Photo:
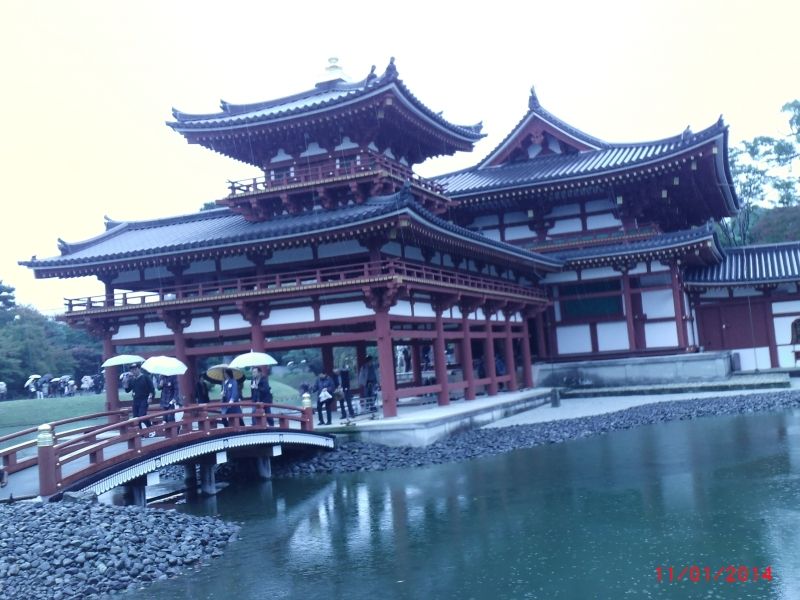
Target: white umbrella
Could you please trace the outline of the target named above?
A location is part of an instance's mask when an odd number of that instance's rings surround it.
[[[108,359],[102,363],[101,367],[109,367],[122,365],[135,363],[139,364],[143,362],[144,358],[138,355],[126,354],[122,354],[120,355],[114,356]]]
[[[153,356],[144,361],[141,368],[152,374],[167,375],[182,375],[187,371],[188,367],[182,362],[176,358],[168,356]]]
[[[265,365],[275,365],[279,363],[269,354],[262,352],[250,351],[250,352],[237,356],[230,362],[230,367],[235,368],[255,367]]]
[[[40,378],[41,378],[41,375],[36,374],[32,374],[25,383],[23,387],[27,388],[35,381]]]
[[[240,379],[244,374],[242,370],[237,368],[232,367],[227,364],[222,363],[208,368],[206,372],[208,378],[218,381],[224,381],[224,370],[230,368],[231,368],[235,379]]]

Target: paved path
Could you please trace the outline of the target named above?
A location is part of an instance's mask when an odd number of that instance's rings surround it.
[[[642,405],[668,401],[723,397],[729,396],[770,393],[776,393],[786,389],[765,388],[767,389],[756,389],[721,391],[625,396],[611,396],[561,399],[561,406],[555,408],[548,405],[496,421],[483,427],[492,428],[551,421],[604,414]],[[800,389],[800,379],[790,379],[791,389]]]

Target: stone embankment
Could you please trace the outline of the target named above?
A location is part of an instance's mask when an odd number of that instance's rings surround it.
[[[341,442],[334,451],[316,453],[292,462],[276,462],[273,466],[273,477],[286,477],[319,474],[408,468],[473,459],[519,449],[554,443],[652,424],[705,417],[781,410],[800,406],[800,391],[793,390],[727,397],[658,402],[600,415],[525,425],[465,431],[425,447],[390,447],[361,442]]]
[[[238,535],[239,526],[208,517],[196,517],[169,510],[108,506],[82,498],[69,498],[63,502],[49,503],[19,502],[0,506],[0,598],[35,600],[62,600],[84,598],[104,598],[131,587],[135,588],[156,580],[169,578],[188,571],[222,554],[223,548]]]

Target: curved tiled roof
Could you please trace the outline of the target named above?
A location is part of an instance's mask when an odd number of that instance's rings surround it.
[[[632,144],[606,144],[604,148],[569,154],[551,154],[516,163],[506,164],[494,167],[475,167],[437,177],[433,180],[444,187],[447,194],[455,198],[481,192],[528,187],[532,185],[557,182],[603,174],[609,174],[660,161],[704,143],[726,133],[727,129],[721,120],[698,133],[685,132],[680,135],[655,141]]]
[[[391,196],[373,197],[361,205],[354,204],[333,210],[319,210],[293,215],[279,215],[268,221],[248,222],[244,217],[225,208],[170,218],[135,222],[108,222],[109,229],[97,237],[78,243],[60,243],[62,256],[44,259],[33,259],[19,263],[37,270],[86,266],[123,260],[189,252],[196,250],[292,238],[299,235],[308,236],[333,230],[357,227],[378,219],[406,213],[428,226],[479,245],[544,267],[557,268],[562,265],[558,259],[537,254],[506,243],[490,239],[437,217],[418,204],[407,188]]]
[[[373,71],[362,81],[351,83],[338,79],[318,84],[313,89],[286,97],[268,101],[248,104],[234,104],[221,101],[221,112],[205,114],[192,114],[173,109],[174,122],[166,122],[170,127],[179,132],[185,133],[198,130],[227,130],[249,125],[269,123],[332,108],[380,93],[392,88],[415,109],[430,121],[452,134],[475,142],[483,137],[481,123],[474,125],[459,125],[451,123],[419,101],[400,79],[392,58],[385,72],[380,76],[376,76]]]
[[[724,248],[724,261],[715,265],[687,270],[684,282],[693,287],[704,287],[738,285],[753,285],[800,281],[800,242],[789,242],[791,243]]]
[[[590,258],[595,259],[621,257],[628,255],[666,251],[705,242],[712,251],[713,256],[718,259],[722,257],[719,244],[712,224],[708,223],[704,226],[686,230],[657,234],[644,240],[640,240],[626,243],[615,243],[559,252],[549,254],[562,260],[567,264]]]

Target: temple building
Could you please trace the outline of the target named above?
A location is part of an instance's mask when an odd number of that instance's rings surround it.
[[[372,70],[362,81],[346,82],[333,62],[327,80],[298,95],[252,104],[221,103],[220,113],[192,115],[175,110],[169,126],[188,141],[255,167],[259,176],[230,184],[229,196],[216,201],[220,208],[188,215],[137,222],[106,221],[106,232],[78,244],[59,241],[60,256],[21,262],[41,278],[95,276],[106,286],[103,296],[67,300],[63,320],[101,336],[108,357],[120,347],[174,355],[191,366],[181,384],[191,390],[199,358],[235,355],[244,351],[321,348],[325,371],[334,369],[333,347],[354,347],[360,365],[373,345],[377,353],[385,417],[396,416],[398,400],[433,393],[440,403],[534,385],[532,364],[725,350],[739,352],[742,369],[794,366],[793,322],[800,314],[800,245],[723,249],[714,232],[713,222],[736,213],[738,205],[728,166],[727,128],[721,120],[698,132],[687,130],[671,138],[633,144],[608,143],[577,130],[543,108],[532,90],[526,113],[503,141],[474,167],[426,180],[414,173],[413,167],[431,157],[470,150],[483,135],[481,125],[456,125],[429,109],[401,81],[393,59],[381,75]],[[407,349],[412,368],[408,377],[399,377],[395,359],[397,348]],[[116,385],[108,385],[110,406],[117,406]]]

